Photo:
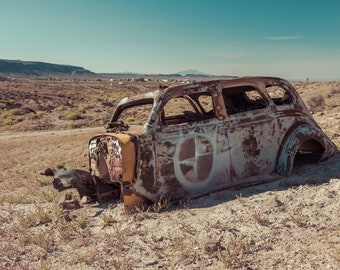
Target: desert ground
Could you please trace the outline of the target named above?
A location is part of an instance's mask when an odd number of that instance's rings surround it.
[[[160,81],[136,82],[124,80],[100,80],[84,81],[15,79],[0,82],[0,269],[236,269],[340,269],[340,152],[325,162],[300,167],[289,177],[273,182],[241,189],[223,190],[195,200],[190,200],[175,204],[165,201],[126,215],[122,203],[112,202],[103,205],[89,204],[77,210],[63,212],[58,206],[58,202],[68,191],[58,193],[51,184],[52,178],[40,174],[47,168],[59,165],[88,170],[87,143],[91,136],[103,131],[103,126],[109,119],[120,98],[158,88]],[[326,82],[292,82],[324,131],[340,149],[340,81]]]

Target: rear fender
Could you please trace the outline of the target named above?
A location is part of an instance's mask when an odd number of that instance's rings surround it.
[[[337,151],[336,147],[323,132],[322,130],[309,124],[299,124],[292,127],[286,136],[280,150],[277,162],[277,173],[283,176],[287,176],[291,175],[293,168],[294,161],[296,154],[300,151],[307,151],[321,155],[319,161],[323,160],[333,155]]]

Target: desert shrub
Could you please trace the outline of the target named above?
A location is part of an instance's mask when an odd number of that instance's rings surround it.
[[[329,98],[333,96],[333,95],[340,94],[340,89],[332,89],[328,94],[328,96]],[[0,103],[0,107],[1,109],[1,105]]]
[[[9,111],[3,110],[5,111],[1,111],[0,116],[0,117],[4,119],[10,116],[8,112]]]
[[[80,128],[83,126],[81,124],[75,123],[71,123],[67,126],[69,126],[69,128],[74,129]]]
[[[30,112],[30,118],[33,119],[40,119],[44,116],[45,112],[43,111],[37,111],[36,113],[32,112]]]
[[[37,111],[36,114],[39,118],[41,116],[46,113],[43,111]]]
[[[51,253],[54,251],[55,247],[55,237],[50,228],[41,228],[34,233],[29,235],[28,238],[28,242],[37,246],[41,248],[46,252]]]
[[[26,228],[33,227],[38,225],[42,225],[50,223],[53,219],[53,212],[49,209],[36,205],[34,210],[28,214],[26,215],[19,215],[18,213],[18,218],[21,228]]]
[[[26,195],[28,194],[23,192],[21,193],[13,193],[7,194],[3,196],[0,196],[0,199],[2,203],[15,204],[17,204],[28,203],[29,201],[28,197]]]
[[[8,112],[12,115],[21,115],[22,113],[20,109],[16,108],[14,109],[12,109]]]
[[[42,189],[42,190],[38,196],[37,199],[39,202],[51,202],[55,201],[58,197],[59,196],[57,192],[54,191],[56,190],[48,189]]]
[[[78,107],[78,111],[81,112],[83,112],[89,109],[91,109],[94,107],[90,104],[80,104]]]
[[[17,120],[16,120],[11,117],[7,117],[3,122],[3,124],[9,126],[17,124]]]
[[[114,217],[112,215],[103,213],[103,214],[100,215],[100,226],[102,227],[106,227],[111,225],[116,222],[115,221]]]
[[[63,105],[60,105],[56,107],[52,110],[58,112],[62,112],[66,110],[67,108],[67,107]]]
[[[132,117],[127,117],[124,122],[128,124],[131,124],[136,122],[136,119]]]
[[[323,110],[325,107],[325,100],[323,96],[322,95],[318,95],[318,96],[311,97],[307,102],[309,109],[312,113],[317,113],[315,112],[320,111]]]
[[[80,117],[79,113],[75,112],[66,112],[62,113],[60,116],[59,114],[59,119],[66,120],[74,120],[81,119],[81,115]]]
[[[36,182],[39,183],[40,187],[50,186],[51,184],[51,180],[47,177],[36,177]]]
[[[124,121],[124,123],[134,125],[142,125],[143,123],[142,121],[133,117],[127,117]]]

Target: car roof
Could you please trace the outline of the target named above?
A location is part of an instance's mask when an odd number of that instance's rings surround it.
[[[155,100],[165,96],[171,96],[183,93],[186,94],[190,94],[195,92],[195,89],[207,89],[215,85],[221,85],[224,87],[231,87],[251,85],[257,85],[261,84],[270,85],[279,85],[286,86],[285,89],[292,89],[291,84],[286,80],[277,77],[259,76],[246,76],[242,77],[233,78],[212,80],[204,81],[181,85],[171,86],[161,90],[160,89],[131,97],[125,97],[119,102],[118,106],[135,101],[140,100],[149,100],[153,99]]]
[[[263,84],[267,86],[270,85],[280,85],[286,89],[291,89],[293,88],[290,83],[286,80],[276,77],[252,76],[245,76],[247,77],[242,77],[226,79],[221,79],[205,81],[198,82],[190,84],[173,86],[157,92],[159,95],[168,96],[179,94],[182,92],[185,94],[189,94],[193,93],[196,89],[200,88],[207,89],[215,85],[220,85],[223,87],[235,87],[240,86],[259,85]],[[193,89],[193,91],[189,90]]]

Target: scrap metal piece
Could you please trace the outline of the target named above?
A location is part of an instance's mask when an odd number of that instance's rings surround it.
[[[59,200],[58,205],[62,210],[75,210],[81,208],[79,201],[77,199],[73,198],[71,194],[65,194],[65,196]]]
[[[41,174],[48,176],[53,176],[53,180],[52,183],[55,189],[56,189],[60,192],[69,189],[74,188],[78,191],[80,198],[87,197],[86,202],[93,201],[93,198],[96,197],[96,190],[90,173],[87,171],[76,169],[70,169],[63,167],[58,167],[56,168],[48,168]]]

